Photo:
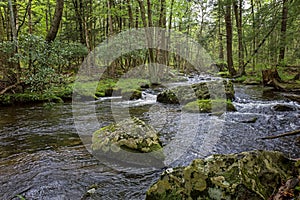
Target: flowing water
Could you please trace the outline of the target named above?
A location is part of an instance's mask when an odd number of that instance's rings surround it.
[[[74,123],[71,102],[49,108],[40,105],[16,107],[5,107],[0,109],[0,200],[19,199],[15,196],[19,194],[29,199],[58,199],[144,199],[147,188],[158,179],[163,169],[154,169],[146,171],[123,171],[102,162],[91,155],[85,147],[77,133]],[[236,99],[234,103],[238,111],[231,113],[225,113],[221,115],[201,114],[189,114],[181,112],[180,107],[160,104],[155,102],[155,92],[147,90],[144,94],[144,99],[128,102],[121,102],[117,99],[100,99],[96,102],[89,102],[96,105],[96,111],[98,122],[89,124],[96,129],[113,122],[116,114],[112,114],[111,108],[113,104],[128,111],[130,115],[137,116],[153,126],[159,131],[162,142],[166,148],[167,167],[172,167],[186,165],[196,158],[206,156],[213,153],[232,153],[260,149],[281,151],[291,158],[300,157],[300,149],[296,142],[296,136],[287,137],[270,140],[263,140],[259,138],[299,129],[300,125],[300,105],[294,102],[283,99],[279,93],[267,92],[257,86],[248,87],[235,85]],[[288,106],[292,110],[287,112],[273,110],[276,104],[282,104]],[[85,194],[91,187],[96,188],[96,192],[89,196]]]

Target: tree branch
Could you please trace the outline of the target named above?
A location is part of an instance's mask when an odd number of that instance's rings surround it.
[[[300,128],[299,130],[295,130],[295,131],[288,132],[281,134],[273,136],[270,136],[261,138],[259,138],[263,140],[270,139],[274,139],[282,137],[295,135],[300,134]]]
[[[0,95],[4,94],[5,92],[18,86],[21,82],[18,82],[14,84],[7,87],[0,91]]]

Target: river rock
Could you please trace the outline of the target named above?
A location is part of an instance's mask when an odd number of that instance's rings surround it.
[[[156,131],[152,126],[148,125],[143,121],[135,117],[131,117],[133,118],[126,119],[117,123],[112,124],[99,129],[93,135],[93,145],[92,143],[93,150],[103,149],[104,150],[108,148],[112,145],[129,150],[138,152],[145,153],[161,149],[162,148],[161,143],[158,136]]]
[[[110,125],[101,128],[93,133],[92,142],[92,150],[98,155],[113,159],[118,162],[120,161],[134,164],[139,165],[155,165],[159,164],[160,168],[163,164],[162,162],[164,158],[162,148],[162,144],[156,131],[153,127],[147,124],[143,121],[135,117],[132,117]]]
[[[169,104],[185,104],[190,102],[195,101],[198,99],[215,99],[222,98],[230,100],[234,100],[234,90],[232,82],[224,80],[223,82],[225,89],[225,97],[224,95],[220,97],[220,96],[216,95],[220,90],[219,85],[217,81],[213,81],[209,82],[210,89],[210,91],[208,87],[208,83],[204,82],[196,83],[197,84],[179,86],[174,88],[165,90],[158,94],[157,99],[158,102]]]
[[[122,99],[127,100],[134,100],[142,98],[142,92],[139,90],[122,90],[121,94],[122,98]]]
[[[269,199],[280,186],[284,182],[293,177],[299,178],[300,170],[300,161],[296,162],[287,158],[281,152],[263,151],[254,151],[250,152],[245,152],[237,154],[221,155],[215,155],[202,159],[196,159],[188,166],[168,169],[163,173],[158,181],[150,187],[146,195],[146,200],[179,199],[225,199],[229,200],[233,199],[258,200]],[[295,193],[298,197],[299,199],[299,194]]]
[[[295,108],[293,106],[281,104],[276,104],[278,105],[273,106],[273,109],[276,111],[282,112],[295,111]]]
[[[222,100],[218,99],[220,100],[198,100],[191,102],[190,102],[183,106],[182,110],[187,112],[198,113],[208,113],[212,112],[214,113],[219,112],[223,113],[223,111],[227,111],[231,112],[236,111],[236,109],[234,105],[233,105],[231,101]]]

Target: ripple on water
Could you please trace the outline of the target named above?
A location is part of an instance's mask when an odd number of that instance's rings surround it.
[[[128,173],[112,169],[91,156],[82,144],[74,126],[71,104],[65,104],[46,109],[40,106],[6,108],[0,109],[0,196],[4,199],[13,199],[17,194],[21,194],[28,199],[81,199],[92,184],[96,189],[95,193],[85,199],[144,199],[147,188],[158,179],[162,170],[158,170],[142,173],[137,168],[135,172]],[[299,104],[285,101],[279,97],[275,96],[275,100],[268,97],[258,88],[239,88],[236,92],[237,100],[234,104],[239,111],[232,113],[227,113],[221,116],[216,116],[205,114],[194,114],[196,120],[188,120],[192,118],[182,118],[180,108],[175,106],[169,106],[156,103],[144,104],[135,100],[138,106],[122,106],[129,109],[130,114],[141,118],[155,127],[159,131],[163,145],[168,145],[174,140],[169,152],[177,152],[180,147],[186,150],[176,161],[171,163],[172,166],[186,165],[195,158],[204,157],[213,153],[232,153],[256,149],[279,150],[292,157],[300,157],[300,148],[294,144],[296,136],[267,140],[259,140],[259,138],[300,128],[299,112],[300,108]],[[107,100],[100,100],[95,105],[98,123],[90,122],[89,126],[95,129],[115,121],[111,111],[111,102]],[[278,103],[294,106],[296,110],[289,112],[278,112],[271,108]],[[77,109],[84,119],[89,119],[90,115],[83,109]],[[190,146],[186,147],[180,144],[190,139],[194,133],[194,136]],[[153,101],[153,95],[149,101]]]

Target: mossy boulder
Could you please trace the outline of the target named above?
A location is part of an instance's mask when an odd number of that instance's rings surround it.
[[[187,167],[170,168],[165,171],[157,182],[151,186],[146,195],[146,200],[181,199],[232,199],[247,199],[258,200],[269,199],[276,190],[288,179],[299,176],[300,168],[295,161],[288,159],[281,152],[263,151],[253,151],[251,152],[245,152],[237,154],[223,155],[215,155],[202,159],[196,159]]]
[[[140,165],[151,165],[151,161],[161,166],[164,158],[162,149],[162,145],[158,135],[155,129],[151,126],[147,124],[143,121],[135,117],[132,117],[110,125],[101,128],[93,133],[92,142],[92,149],[96,154],[107,157],[115,159],[117,161],[123,161],[129,163]]]
[[[217,99],[219,100],[198,100],[191,102],[190,102],[183,106],[182,110],[187,112],[198,113],[198,112],[203,113],[217,112],[232,111],[230,112],[236,111],[236,109],[234,105],[233,105],[231,101],[227,100]]]
[[[134,100],[142,98],[142,92],[139,90],[122,90],[121,94],[122,98],[122,99],[127,100]]]
[[[222,95],[222,89],[218,88],[220,87],[220,83],[216,81],[212,81],[208,83],[204,82],[196,83],[197,84],[179,86],[174,88],[165,90],[158,94],[157,99],[157,101],[161,103],[172,104],[185,104],[194,101],[204,99],[214,99],[223,98],[229,100],[233,100],[234,98],[234,90],[232,82],[224,80],[223,83],[225,90]],[[218,93],[221,92],[220,94]]]

